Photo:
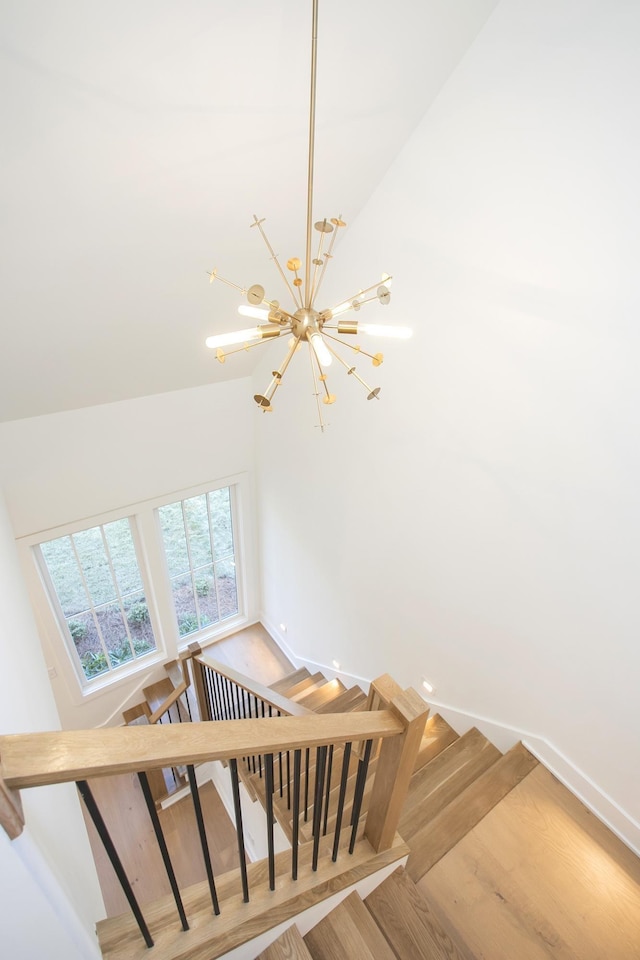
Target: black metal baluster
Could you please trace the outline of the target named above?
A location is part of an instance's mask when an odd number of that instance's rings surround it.
[[[278,756],[279,774],[279,795],[281,799],[283,796],[283,771],[282,756],[282,752],[279,752]],[[277,717],[281,717],[281,713],[278,709],[277,713]]]
[[[169,854],[154,800],[152,795],[147,776],[145,771],[138,772],[138,777],[157,840],[181,922],[184,931],[189,928],[180,893]]]
[[[308,809],[309,787],[309,778],[310,756],[310,748],[306,748],[305,759],[305,784],[304,807],[304,821],[308,822]]]
[[[198,828],[203,856],[215,916],[219,915],[220,911],[215,884],[202,812],[199,795],[194,766],[188,764],[187,771]]]
[[[290,810],[291,808],[291,796],[290,773],[290,751],[286,751],[286,769],[287,791],[287,809]]]
[[[225,693],[226,709],[226,719],[231,719],[232,712],[231,711],[231,704],[230,683],[229,678],[223,677]]]
[[[367,740],[365,747],[364,758],[360,761],[354,794],[352,813],[352,830],[349,848],[349,853],[353,853],[360,815],[367,775],[369,762],[373,740]]]
[[[337,812],[336,825],[334,835],[334,842],[332,858],[334,863],[337,858],[344,807],[349,770],[352,742],[346,742],[344,746],[344,751],[339,794]]]
[[[323,831],[323,835],[326,835],[327,831],[331,784],[334,747],[333,743],[329,746],[325,798],[324,816]]]
[[[249,895],[243,825],[238,776],[237,763],[237,759],[229,759],[229,765],[231,778],[234,806],[238,847],[238,851],[244,902],[249,902]]]
[[[298,865],[299,820],[300,814],[300,797],[301,749],[294,750],[293,777],[293,807],[292,830],[292,879],[297,881]]]
[[[234,713],[235,719],[240,719],[241,715],[240,706],[240,687],[235,683],[235,706]]]
[[[265,764],[265,787],[267,834],[269,874],[269,887],[272,892],[275,888],[275,869],[274,836],[273,795],[274,790],[273,773],[273,763],[274,759],[273,754],[265,754],[264,758]]]
[[[213,672],[213,676],[217,709],[217,719],[220,720],[224,719],[222,688],[221,677],[217,672]]]
[[[207,667],[203,671],[204,684],[205,688],[209,716],[214,720],[218,719],[215,709],[215,704],[213,694],[212,684],[213,680],[211,672]]]
[[[119,857],[87,781],[83,780],[75,782],[94,824],[133,913],[148,948],[153,946],[154,942],[151,936]]]
[[[254,694],[254,706],[255,712],[253,715],[257,719],[259,715],[258,708],[258,698]],[[252,759],[252,771],[255,775],[257,767],[255,754]]]
[[[317,870],[321,825],[324,780],[327,751],[327,746],[323,745],[316,748],[316,775],[314,801],[313,816],[313,843],[312,870]]]

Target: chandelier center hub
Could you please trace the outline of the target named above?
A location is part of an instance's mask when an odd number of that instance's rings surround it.
[[[322,321],[318,312],[311,308],[299,308],[293,316],[292,325],[292,332],[295,337],[303,341],[307,341],[315,333],[320,333],[322,325]]]

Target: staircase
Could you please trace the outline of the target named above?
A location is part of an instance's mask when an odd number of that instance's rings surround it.
[[[437,960],[541,960],[560,957],[569,960],[636,960],[640,957],[640,861],[519,743],[504,755],[475,728],[460,736],[437,714],[428,719],[398,830],[411,849],[405,867],[398,869],[363,899],[353,892],[304,936],[293,925],[258,956],[257,960]],[[344,701],[345,692],[323,678],[300,670],[276,684],[281,693],[295,691],[298,702],[325,711]],[[291,831],[290,814],[281,801],[276,812],[287,834]],[[365,694],[354,687],[354,710],[363,709]]]
[[[273,855],[275,883],[266,860],[247,864],[251,901],[243,903],[243,873],[239,868],[215,878],[221,914],[213,917],[207,881],[181,891],[191,929],[181,930],[169,895],[143,907],[156,944],[148,951],[131,914],[99,922],[97,931],[105,960],[213,960],[242,945],[242,960],[532,960],[640,960],[640,861],[519,743],[503,755],[477,728],[459,735],[438,713],[419,723],[409,752],[400,807],[389,790],[387,813],[380,815],[380,782],[389,781],[389,745],[409,732],[394,716],[407,696],[386,675],[373,683],[369,693],[301,668],[266,688],[226,667],[216,680],[204,677],[207,658],[193,655],[200,664],[197,716],[210,717],[208,724],[164,725],[170,744],[185,743],[192,764],[211,756],[210,744],[227,735],[238,752],[220,752],[220,759],[244,756],[236,765],[250,797],[265,806],[300,853],[297,879],[291,878],[291,851]],[[332,730],[320,793],[323,824],[295,810],[287,786],[265,791],[265,755],[304,758],[309,784],[315,782],[315,745],[322,741],[309,730]],[[35,744],[28,738],[0,737],[7,785],[20,788],[53,781],[40,771],[49,766],[60,781],[55,763],[49,762],[51,739]],[[368,779],[361,792],[361,813],[367,828],[354,827],[352,855],[348,854],[349,837],[341,839],[336,864],[331,862],[331,834],[342,816],[348,822],[354,800],[340,803],[356,783],[367,738],[373,742]],[[169,700],[176,711],[184,692],[175,665],[169,667],[167,680],[146,692],[145,702],[129,712],[128,723],[148,725]],[[160,737],[144,743],[126,739],[137,758],[129,760],[113,730],[100,735],[114,737],[113,767],[137,770],[157,743],[157,757],[175,757]],[[78,734],[35,735],[60,740],[65,757],[78,749],[78,768],[93,760]],[[314,925],[303,911],[331,897],[343,900]],[[388,815],[397,832],[388,842],[373,843],[386,829],[375,820]],[[269,931],[289,925],[268,947],[251,950],[251,937],[268,943]],[[37,748],[38,761],[23,759],[24,748]],[[333,733],[348,726],[353,745]],[[375,887],[374,872],[380,870],[389,875]],[[291,741],[277,731],[296,729]],[[319,849],[317,869],[311,863]]]

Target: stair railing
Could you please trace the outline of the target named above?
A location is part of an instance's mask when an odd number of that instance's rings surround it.
[[[376,852],[392,847],[399,815],[398,784],[402,793],[405,770],[414,762],[428,710],[414,690],[395,692],[388,709],[342,714],[282,716],[241,716],[212,723],[193,723],[0,736],[1,769],[0,796],[8,798],[14,811],[19,800],[18,790],[55,783],[75,781],[123,889],[147,946],[153,945],[152,936],[89,785],[90,778],[133,772],[138,774],[182,927],[188,930],[188,921],[148,782],[147,771],[160,767],[186,765],[213,911],[217,915],[220,910],[194,764],[218,759],[228,763],[235,808],[239,866],[244,902],[250,898],[239,787],[238,758],[259,757],[264,772],[269,888],[275,890],[277,859],[274,852],[274,768],[278,755],[290,755],[293,769],[291,790],[294,830],[290,863],[291,878],[297,879],[301,846],[296,831],[301,816],[302,754],[308,750],[314,753],[314,789],[310,807],[313,827],[309,854],[311,870],[317,871],[319,856],[336,861],[340,853],[353,852],[360,825],[360,813],[368,763],[375,742],[381,743],[364,835]],[[323,840],[323,815],[326,808],[326,774],[329,749],[343,751],[339,812],[332,837]],[[359,743],[365,744],[350,802],[352,812],[348,835],[343,842],[341,813],[346,807],[346,793],[352,747]],[[388,693],[393,692],[386,680],[379,685]]]

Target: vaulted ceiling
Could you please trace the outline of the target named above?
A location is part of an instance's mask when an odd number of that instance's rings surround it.
[[[77,0],[5,0],[2,13],[0,55],[3,151],[2,347],[0,351],[0,420],[9,420],[179,389],[250,373],[254,356],[243,353],[221,367],[204,346],[205,336],[244,324],[237,315],[238,294],[218,283],[210,285],[205,271],[212,269],[242,285],[260,282],[284,303],[286,295],[262,240],[249,227],[254,213],[264,218],[274,250],[284,258],[304,254],[311,0],[159,0],[115,0],[108,5]],[[492,11],[498,0],[320,0],[315,214],[353,221]]]

